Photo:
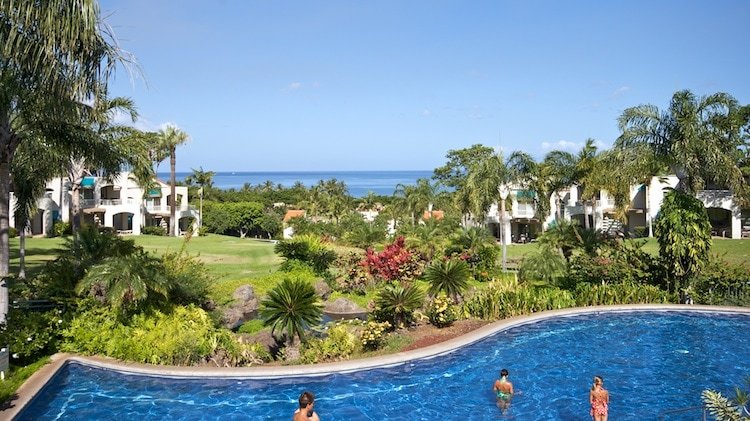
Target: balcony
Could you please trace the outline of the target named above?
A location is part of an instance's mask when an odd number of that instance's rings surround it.
[[[512,218],[534,218],[535,214],[535,208],[533,204],[529,203],[518,203],[513,209],[512,214]]]
[[[81,205],[83,208],[104,207],[126,205],[135,205],[139,204],[139,201],[135,199],[84,199],[81,201]]]
[[[166,205],[160,205],[146,204],[145,208],[148,213],[170,213],[171,211],[170,206]],[[186,205],[178,205],[176,208],[177,211],[187,211],[196,209],[192,206]]]

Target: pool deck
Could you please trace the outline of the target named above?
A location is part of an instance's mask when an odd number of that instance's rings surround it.
[[[735,313],[750,314],[750,308],[738,307],[665,304],[652,304],[648,305],[625,305],[582,307],[548,311],[505,319],[487,325],[459,337],[430,346],[410,351],[379,356],[331,363],[323,363],[306,365],[235,367],[231,368],[222,367],[164,366],[127,362],[104,357],[91,357],[68,354],[56,354],[51,357],[51,363],[46,365],[33,374],[17,391],[17,397],[10,402],[8,408],[0,410],[0,419],[13,419],[39,392],[56,373],[69,361],[88,366],[107,369],[127,374],[180,378],[220,378],[265,379],[314,376],[321,376],[333,373],[343,373],[401,365],[410,361],[438,357],[512,327],[532,323],[551,318],[607,312],[656,311],[678,311]]]

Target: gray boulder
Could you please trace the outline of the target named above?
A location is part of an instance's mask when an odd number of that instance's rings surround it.
[[[330,295],[332,291],[328,284],[323,280],[321,279],[316,282],[314,286],[315,291],[318,296],[323,300],[327,300]]]
[[[252,286],[248,285],[242,285],[236,289],[233,295],[234,301],[229,307],[224,310],[222,319],[224,327],[234,330],[240,327],[243,323],[256,317],[258,312],[259,304],[258,300],[255,295]]]
[[[357,314],[366,313],[366,310],[356,304],[352,301],[345,298],[339,298],[332,302],[327,302],[324,307],[324,312],[328,314],[333,314],[340,315],[347,314]]]

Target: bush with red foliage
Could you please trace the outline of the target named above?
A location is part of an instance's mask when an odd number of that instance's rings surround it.
[[[389,282],[397,280],[406,281],[412,281],[421,275],[422,271],[422,266],[418,258],[406,247],[404,237],[400,236],[391,244],[387,245],[382,252],[377,253],[371,248],[367,250],[366,256],[360,263],[368,272],[372,276],[377,280],[383,280]]]

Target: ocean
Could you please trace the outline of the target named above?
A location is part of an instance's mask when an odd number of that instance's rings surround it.
[[[422,178],[430,179],[433,174],[433,170],[407,170],[403,171],[285,171],[263,172],[232,171],[228,172],[216,172],[214,179],[214,187],[221,189],[241,189],[245,183],[256,185],[270,181],[275,185],[280,184],[285,187],[291,187],[298,181],[309,187],[316,185],[321,180],[328,180],[334,178],[345,183],[349,194],[356,198],[365,197],[370,191],[377,195],[391,196],[398,184],[409,185],[415,185],[417,179]],[[183,180],[193,172],[176,172],[176,180]],[[169,180],[169,172],[159,172],[158,177],[162,180]]]

